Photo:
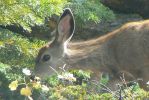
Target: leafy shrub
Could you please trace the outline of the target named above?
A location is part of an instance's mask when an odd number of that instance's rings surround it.
[[[108,8],[106,7],[101,3],[100,4],[100,0],[68,0],[70,1],[68,5],[67,6],[71,8],[72,8],[72,9],[74,13],[75,19],[76,17],[77,24],[83,25],[85,23],[91,21],[89,22],[93,22],[97,23],[101,21],[102,20],[108,20],[106,21],[114,19],[115,17],[114,13]]]
[[[78,25],[83,25],[85,22],[92,21],[97,23],[98,22],[101,20],[110,20],[114,18],[114,15],[112,11],[103,5],[101,4],[99,0],[39,0],[41,1],[35,0],[0,0],[0,25],[6,26],[9,25],[15,25],[23,27],[23,29],[28,31],[31,32],[31,26],[39,25],[37,26],[39,26],[44,24],[45,18],[50,17],[55,14],[55,15],[59,15],[62,11],[64,7],[70,7],[73,11]]]
[[[33,40],[33,42],[30,42],[29,39],[25,38],[22,37],[5,29],[0,29],[0,62],[13,66],[30,67],[32,67],[33,69],[35,56],[40,46],[44,44],[44,42],[42,41]]]
[[[10,66],[6,64],[0,63],[0,95],[1,93],[0,98],[0,100],[14,100],[18,99],[16,100],[21,100],[25,98],[21,96],[18,92],[19,91],[14,91],[14,93],[12,93],[8,87],[10,82],[16,79],[19,79],[17,80],[21,81],[22,75],[20,73],[20,69],[18,68],[13,68]]]
[[[39,99],[44,100],[66,100],[64,99],[71,100],[120,100],[122,99],[127,100],[136,99],[141,100],[145,100],[149,98],[149,92],[143,90],[138,87],[134,88],[133,86],[123,89],[122,88],[121,93],[119,89],[115,91],[107,92],[98,92],[99,90],[95,91],[91,91],[96,88],[97,88],[97,85],[93,85],[91,81],[89,81],[86,83],[80,85],[72,84],[67,84],[60,82],[62,80],[59,80],[57,75],[55,76],[56,75],[49,77],[50,84],[53,79],[56,82],[54,86],[48,85],[47,81],[46,83],[44,82],[48,87],[46,88],[49,88],[45,91],[44,91],[40,89],[36,89],[36,87],[36,83],[32,83],[29,82],[27,77],[25,78],[18,69],[12,69],[10,66],[0,63],[0,77],[2,80],[0,81],[1,83],[0,92],[2,95],[2,100],[4,99],[13,100],[17,100],[15,99],[21,100],[25,100],[26,97],[31,96],[30,98],[34,97],[32,98],[35,100]],[[26,81],[23,86],[22,86],[15,91],[10,91],[8,87],[9,86],[13,84],[17,81],[13,81],[16,80],[19,82],[16,84],[21,85],[25,79],[25,81]],[[76,74],[80,75],[79,71],[75,71]],[[34,87],[35,89],[32,89],[32,94],[31,91],[31,87],[32,88]],[[83,75],[83,72],[81,76],[87,76],[85,75],[87,74]],[[42,87],[41,86],[43,83],[40,84],[38,86]],[[28,88],[24,88],[24,86],[28,86]],[[92,87],[93,88],[88,88],[88,87]],[[26,92],[29,91],[30,91],[30,92]],[[25,96],[20,96],[23,95]],[[52,79],[51,81],[51,77]],[[34,84],[34,86],[32,85]],[[99,83],[98,85],[100,85]],[[85,77],[84,78],[85,80]],[[87,85],[84,85],[85,84]]]
[[[43,24],[44,22],[45,17],[48,17],[54,14],[58,14],[63,11],[62,10],[66,2],[66,0],[34,0],[0,0],[0,25],[10,25],[17,24],[19,27],[19,25],[25,29],[25,30],[30,31],[32,31],[31,30],[30,26],[39,25]]]

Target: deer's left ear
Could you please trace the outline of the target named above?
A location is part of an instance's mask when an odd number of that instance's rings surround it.
[[[70,40],[73,35],[75,27],[75,24],[72,12],[71,11],[68,7],[67,10],[66,8],[60,18],[57,29],[57,33],[56,36],[55,41],[61,43],[59,44],[63,44],[70,41]]]

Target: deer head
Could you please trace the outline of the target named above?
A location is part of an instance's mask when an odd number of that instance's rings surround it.
[[[62,67],[64,64],[63,58],[65,54],[65,50],[67,49],[67,45],[71,38],[72,38],[74,31],[75,27],[75,23],[74,20],[73,15],[70,9],[66,8],[68,9],[65,9],[59,20],[59,22],[55,31],[55,39],[51,42],[49,43],[45,46],[41,48],[36,59],[35,74],[42,78],[43,77],[49,76],[50,75],[54,73],[54,70],[60,70],[59,66],[60,67]]]

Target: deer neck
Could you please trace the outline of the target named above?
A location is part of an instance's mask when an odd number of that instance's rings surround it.
[[[102,66],[104,65],[100,63],[103,63],[106,56],[107,56],[106,52],[107,54],[107,45],[106,45],[110,39],[114,37],[118,30],[115,31],[108,34],[95,39],[90,40],[82,42],[69,43],[67,46],[66,50],[63,51],[67,51],[65,53],[65,58],[64,56],[65,61],[71,64],[73,63],[77,63],[81,61],[84,61],[85,64],[85,60],[86,61],[90,62],[90,60],[95,60],[94,64],[95,62],[97,66]]]

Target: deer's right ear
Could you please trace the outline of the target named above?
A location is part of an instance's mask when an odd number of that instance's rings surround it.
[[[67,10],[66,8],[60,18],[57,29],[56,37],[54,41],[55,42],[59,42],[57,43],[63,44],[70,41],[70,40],[73,35],[75,27],[75,24],[73,15],[70,9],[68,7]]]

